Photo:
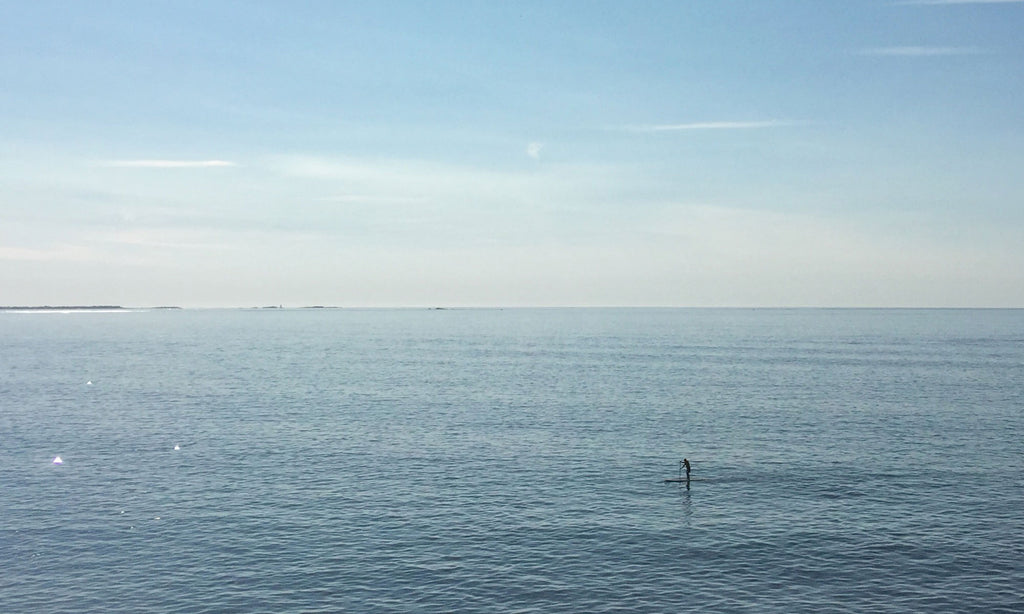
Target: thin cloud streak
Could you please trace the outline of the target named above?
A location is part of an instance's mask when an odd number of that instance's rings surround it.
[[[858,52],[860,55],[873,56],[906,57],[927,57],[950,56],[977,55],[985,52],[981,49],[969,47],[948,47],[926,46],[893,46],[891,47],[883,47],[862,49]]]
[[[795,125],[796,122],[779,120],[770,120],[766,121],[721,121],[672,124],[640,125],[626,127],[627,130],[638,132],[668,132],[702,130],[727,130],[760,129]]]
[[[49,248],[4,247],[0,245],[0,261],[88,261],[93,260],[95,256],[92,251],[79,245],[67,244]]]
[[[170,160],[149,159],[145,160],[118,160],[106,162],[103,166],[129,168],[203,168],[234,167],[239,166],[235,163],[230,161],[220,160]]]
[[[426,202],[428,200],[424,197],[402,196],[395,196],[375,194],[342,194],[344,195],[328,196],[313,199],[318,202],[323,202],[349,204],[413,204]]]

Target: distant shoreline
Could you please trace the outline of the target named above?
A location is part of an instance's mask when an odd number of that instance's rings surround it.
[[[66,306],[0,306],[0,310],[120,310],[125,307],[114,305],[94,305],[90,306],[80,305],[70,305]]]
[[[65,305],[51,306],[47,305],[45,306],[0,306],[0,311],[101,311],[110,311],[134,309],[116,305]],[[181,307],[173,306],[159,306],[145,309],[182,309]]]
[[[461,311],[474,310],[659,310],[722,311],[820,311],[824,312],[865,311],[888,311],[899,312],[922,311],[1023,311],[1024,306],[954,307],[879,307],[795,306],[773,306],[763,307],[741,306],[683,306],[617,305],[600,306],[590,305],[526,305],[504,306],[490,305],[468,306],[392,306],[388,305],[374,306],[361,305],[353,306],[322,305],[286,306],[280,304],[261,306],[231,306],[201,307],[163,306],[78,305],[40,305],[0,306],[0,312],[67,312],[72,311],[93,312],[180,310],[224,310],[267,311],[318,310],[421,310],[437,311],[456,310]]]

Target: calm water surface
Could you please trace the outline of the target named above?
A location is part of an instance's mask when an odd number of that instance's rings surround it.
[[[0,612],[1022,612],[1024,596],[1024,310],[189,310],[116,313],[0,313]],[[702,481],[666,485],[685,455]]]

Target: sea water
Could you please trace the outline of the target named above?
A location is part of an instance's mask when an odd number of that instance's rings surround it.
[[[0,313],[0,612],[1024,612],[1024,310],[659,310],[655,309],[435,310],[261,310]],[[699,481],[666,484],[686,457]]]

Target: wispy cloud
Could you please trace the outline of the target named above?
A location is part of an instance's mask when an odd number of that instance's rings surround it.
[[[926,57],[949,56],[975,55],[985,53],[985,51],[977,48],[969,47],[916,46],[892,46],[886,47],[865,48],[858,51],[859,55],[874,56],[905,57]]]
[[[180,250],[184,249],[195,250],[226,250],[225,236],[210,229],[198,228],[172,228],[167,226],[159,228],[140,228],[99,233],[89,237],[90,241],[98,245],[112,245]]]
[[[543,143],[537,142],[530,142],[527,147],[526,152],[528,156],[534,159],[540,159],[540,153],[544,145]]]
[[[413,204],[426,202],[426,198],[411,196],[396,196],[384,194],[340,194],[342,195],[327,196],[314,199],[319,202],[327,202],[332,203],[369,205],[380,204],[386,205],[397,204]]]
[[[0,261],[10,260],[15,261],[84,261],[93,260],[95,256],[91,250],[77,245],[66,244],[53,247],[30,248],[22,247],[10,247],[0,246]]]
[[[143,168],[200,168],[233,167],[238,166],[234,162],[222,160],[174,160],[145,159],[141,160],[116,160],[106,162],[102,165],[112,167]]]
[[[625,129],[637,132],[664,132],[706,130],[734,130],[770,128],[794,125],[797,122],[781,120],[768,120],[764,121],[718,121],[669,124],[636,125],[626,126]]]
[[[323,187],[335,187],[338,191],[320,195],[324,202],[352,203],[356,204],[403,207],[410,204],[419,209],[437,206],[446,211],[468,207],[474,210],[484,209],[486,204],[492,204],[497,208],[554,202],[576,202],[581,196],[581,185],[588,185],[587,194],[606,199],[622,178],[623,170],[605,166],[548,165],[538,169],[520,169],[510,171],[440,163],[416,159],[365,159],[338,157],[285,156],[269,161],[269,168],[283,176],[300,178],[305,182],[313,178]]]

